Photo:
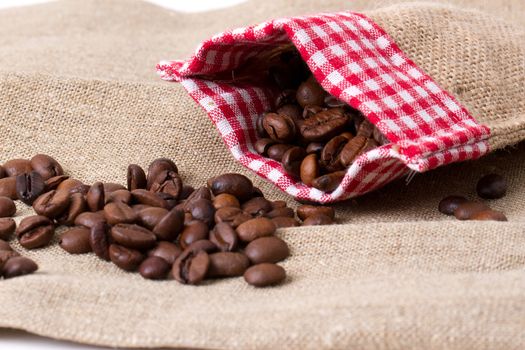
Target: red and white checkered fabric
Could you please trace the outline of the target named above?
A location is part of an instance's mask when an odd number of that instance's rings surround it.
[[[299,199],[327,203],[355,197],[376,189],[398,178],[412,170],[422,172],[453,162],[477,158],[489,152],[487,140],[491,134],[489,128],[480,124],[449,94],[441,88],[423,71],[414,64],[379,26],[362,14],[344,12],[273,20],[259,25],[223,32],[202,43],[188,61],[162,61],[156,67],[162,79],[181,82],[191,96],[206,110],[234,157],[244,165],[272,182],[282,190]],[[360,156],[348,170],[340,186],[331,193],[325,193],[296,181],[290,177],[278,162],[259,156],[252,146],[257,139],[255,128],[255,118],[269,109],[271,93],[263,88],[223,83],[203,79],[198,77],[231,70],[248,59],[266,50],[271,46],[291,42],[295,45],[313,73],[325,90],[359,110],[392,142]]]

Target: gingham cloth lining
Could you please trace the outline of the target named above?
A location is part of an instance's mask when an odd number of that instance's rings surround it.
[[[162,61],[156,67],[162,79],[181,82],[191,96],[204,108],[219,131],[225,143],[237,160],[297,199],[328,203],[358,196],[378,188],[412,170],[422,172],[453,162],[479,158],[490,150],[487,141],[490,134],[489,128],[476,122],[466,109],[412,62],[383,30],[364,15],[350,12],[337,13],[275,20],[253,26],[220,33],[200,45],[193,57],[186,61]],[[392,143],[361,155],[348,170],[340,186],[333,193],[325,193],[296,181],[287,174],[278,162],[260,156],[254,151],[256,117],[269,109],[272,95],[268,89],[253,86],[237,85],[200,79],[199,76],[232,70],[248,59],[273,46],[291,42],[295,45],[316,78],[326,90],[362,112]]]

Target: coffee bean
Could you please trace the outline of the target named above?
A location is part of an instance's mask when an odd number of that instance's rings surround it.
[[[374,140],[380,145],[384,145],[390,143],[390,140],[387,139],[385,135],[383,135],[379,129],[375,128],[374,127],[373,136]]]
[[[20,245],[27,249],[33,249],[42,247],[50,243],[54,235],[55,227],[51,220],[44,216],[36,215],[34,216],[30,216],[23,219],[16,230],[16,234],[19,241]]]
[[[161,258],[168,262],[171,266],[177,258],[183,252],[176,244],[169,242],[164,241],[160,241],[155,248],[153,248],[148,252],[148,256],[156,256]]]
[[[320,157],[320,161],[323,166],[330,172],[341,170],[344,168],[341,162],[340,155],[341,151],[348,142],[349,141],[348,137],[339,135],[334,137],[327,142],[321,153]]]
[[[247,256],[241,253],[237,252],[217,252],[219,253],[209,254],[209,267],[208,271],[207,276],[211,278],[224,277],[231,277],[242,276],[250,264],[249,260]]]
[[[298,86],[296,97],[298,103],[303,107],[310,105],[318,106],[323,104],[326,93],[312,75],[308,80],[302,83]]]
[[[1,179],[7,176],[5,172],[5,170],[1,164],[0,167],[0,179]]]
[[[17,252],[10,249],[3,249],[5,250],[0,250],[0,278],[2,277],[2,273],[3,267],[8,260],[14,257],[20,256],[19,255]]]
[[[309,105],[304,107],[302,115],[303,119],[305,120],[310,118],[316,114],[326,109],[320,106]],[[298,126],[300,127],[303,123],[302,123]]]
[[[319,165],[317,159],[317,154],[313,153],[306,156],[303,160],[300,167],[300,177],[302,182],[307,186],[311,186],[315,178],[319,177],[320,170]]]
[[[329,225],[334,224],[334,220],[330,217],[324,214],[318,213],[320,214],[315,214],[308,217],[304,220],[302,224],[303,226],[324,225]]]
[[[247,256],[252,264],[267,263],[276,263],[285,259],[289,256],[290,252],[287,244],[281,239],[277,237],[271,236],[269,237],[262,237],[255,240],[251,242],[246,246],[245,251],[246,256]]]
[[[262,155],[266,155],[269,148],[278,143],[274,140],[269,138],[260,138],[262,139],[258,139],[254,145],[254,147],[257,152],[258,153]]]
[[[12,159],[3,164],[3,168],[5,172],[8,177],[14,177],[21,174],[30,172],[33,170],[30,161],[26,159]]]
[[[310,216],[318,214],[323,214],[333,219],[335,218],[335,212],[333,208],[332,207],[324,206],[305,205],[307,204],[303,205],[302,205],[297,208],[297,213],[298,217],[302,220],[304,220]]]
[[[497,199],[501,198],[505,196],[507,191],[507,183],[505,179],[501,175],[495,174],[488,174],[480,179],[477,184],[476,189],[478,194],[481,198],[488,199]]]
[[[307,155],[306,151],[301,147],[292,147],[286,151],[283,155],[281,160],[283,167],[288,173],[294,177],[299,178],[300,176],[300,169],[302,161]]]
[[[139,270],[140,275],[144,278],[153,280],[157,280],[164,279],[170,269],[171,265],[166,261],[159,257],[154,256],[146,258],[140,265]]]
[[[442,199],[439,204],[438,206],[438,210],[442,213],[448,215],[454,215],[454,212],[459,205],[468,201],[465,197],[453,195],[452,196],[448,196]]]
[[[293,140],[296,133],[296,129],[294,121],[290,116],[286,115],[281,115],[274,113],[269,113],[264,116],[263,122],[263,126],[266,132],[269,136],[272,139],[279,142],[289,142]]]
[[[360,136],[366,138],[371,138],[373,134],[374,126],[371,122],[366,119],[364,119],[360,124],[357,130],[357,135],[355,136]]]
[[[136,189],[145,189],[147,184],[146,175],[143,169],[139,165],[135,164],[129,164],[127,171],[127,188],[130,192]]]
[[[16,208],[15,204],[12,199],[11,199],[7,197],[0,197],[0,218],[6,217],[10,217],[14,216],[16,212]]]
[[[276,161],[277,161],[281,162],[284,155],[288,150],[294,147],[293,145],[287,144],[274,144],[269,147],[266,152],[268,157]]]
[[[60,164],[53,158],[47,155],[43,154],[37,154],[30,160],[30,164],[33,170],[41,176],[44,181],[49,179],[53,177],[63,175],[63,170]]]
[[[236,231],[240,239],[245,242],[250,242],[260,237],[273,235],[276,229],[275,224],[268,218],[261,217],[259,218],[251,219],[239,225],[236,229]]]
[[[263,123],[264,115],[258,115],[260,116],[256,117],[256,122],[255,127],[257,135],[261,138],[264,138],[268,136],[266,133],[265,129],[264,131]]]
[[[108,230],[109,228],[105,221],[98,221],[91,227],[90,232],[90,240],[89,240],[92,251],[99,257],[104,260],[108,261],[110,260],[109,251],[109,239]]]
[[[69,194],[76,193],[88,194],[89,189],[91,187],[84,184],[80,181],[76,179],[72,179],[70,178],[64,180],[58,185],[56,189],[60,191],[65,191],[71,193]]]
[[[274,105],[278,108],[286,104],[289,104],[296,103],[296,91],[292,89],[285,89],[279,93],[275,100]]]
[[[277,114],[289,116],[294,121],[302,119],[302,112],[298,105],[291,104],[287,104],[280,107],[276,110]]]
[[[476,213],[471,216],[470,220],[491,221],[507,221],[507,218],[503,212],[489,209],[490,210],[486,210],[482,211]]]
[[[234,228],[246,221],[252,219],[252,216],[246,213],[239,208],[231,207],[225,207],[217,210],[214,216],[215,222],[218,223],[224,222],[229,224]]]
[[[262,197],[256,197],[247,201],[242,204],[241,209],[246,213],[253,216],[263,216],[267,213],[272,210],[273,207],[271,202]]]
[[[338,99],[332,95],[328,94],[325,98],[324,100],[324,104],[328,107],[330,108],[343,107],[347,104],[346,103]]]
[[[275,224],[277,229],[282,228],[291,227],[295,227],[300,226],[300,224],[296,219],[288,217],[275,217],[271,219],[274,224]]]
[[[209,226],[205,223],[198,220],[194,220],[185,225],[180,236],[179,243],[183,249],[189,246],[196,241],[203,240],[208,238],[209,230]]]
[[[123,189],[119,189],[121,190],[116,190],[107,194],[105,197],[106,204],[114,202],[118,202],[126,204],[130,204],[132,196],[130,191]]]
[[[20,200],[26,204],[31,205],[35,199],[43,193],[45,188],[45,184],[43,179],[41,175],[35,171],[31,171],[33,172],[21,174],[16,177],[16,186],[17,196]]]
[[[11,235],[15,232],[16,226],[16,225],[15,221],[11,218],[0,218],[0,239],[7,240],[9,239]]]
[[[188,198],[195,190],[194,187],[193,187],[189,185],[185,185],[183,184],[182,190],[180,196],[179,195],[179,200],[184,200]]]
[[[17,256],[9,259],[4,265],[2,269],[2,274],[4,278],[11,278],[25,275],[30,274],[34,272],[38,269],[38,265],[32,260],[25,257]]]
[[[91,228],[93,227],[100,222],[106,222],[105,216],[103,211],[100,211],[96,212],[83,212],[76,217],[73,224],[86,227]]]
[[[136,250],[132,249],[116,244],[111,244],[109,247],[109,257],[112,262],[120,268],[126,271],[135,271],[142,262],[144,261],[145,257],[142,253]]]
[[[47,192],[58,188],[59,185],[64,181],[70,178],[66,175],[58,175],[60,176],[55,176],[45,180],[44,184],[45,184],[44,188],[44,192]]]
[[[151,231],[147,229],[137,225],[127,224],[117,224],[111,228],[110,232],[112,237],[115,242],[128,248],[140,250],[144,250],[152,248],[156,243],[156,237]]]
[[[210,259],[208,255],[205,251],[193,252],[191,249],[187,248],[176,260],[172,268],[172,274],[175,280],[181,283],[195,285],[201,282],[205,277],[208,271],[210,263]]]
[[[282,208],[276,208],[265,214],[265,217],[272,219],[272,218],[279,217],[288,217],[293,218],[295,215],[294,210],[291,208],[286,207]]]
[[[7,242],[2,239],[0,239],[0,251],[12,251],[12,249],[8,242]],[[11,219],[1,219],[4,220],[13,220]],[[14,220],[13,221],[14,223]]]
[[[368,138],[365,143],[358,156],[359,156],[362,154],[364,154],[379,147],[379,145],[374,139]]]
[[[454,216],[459,220],[470,220],[473,216],[479,212],[485,211],[490,209],[486,204],[478,202],[467,201],[467,202],[460,203],[454,211]]]
[[[136,202],[147,205],[155,207],[167,208],[168,206],[167,202],[163,199],[153,193],[143,189],[136,189],[132,191],[131,190],[132,197]]]
[[[107,223],[111,225],[115,225],[121,223],[133,223],[138,220],[138,216],[133,209],[124,203],[118,202],[114,202],[112,203],[108,203],[104,208],[104,214]]]
[[[208,253],[212,253],[218,251],[218,247],[212,242],[210,240],[204,239],[203,240],[199,240],[192,243],[183,250],[190,250],[194,253],[196,253],[200,251],[204,251]]]
[[[184,213],[181,209],[174,208],[165,215],[160,220],[154,227],[152,231],[159,240],[172,241],[176,239],[182,231],[184,224]]]
[[[301,126],[299,131],[306,141],[316,141],[316,142],[328,140],[334,136],[342,132],[348,121],[343,109],[339,108],[332,108],[321,112],[320,112],[305,120],[305,121]]]
[[[284,269],[280,266],[275,264],[267,263],[263,263],[256,265],[252,266],[246,270],[244,274],[244,278],[247,283],[256,287],[263,287],[275,285],[279,284],[284,281],[286,277],[286,273]]]
[[[240,208],[240,204],[237,198],[232,195],[226,193],[222,193],[217,196],[213,199],[213,204],[215,208],[216,209],[220,209],[224,207],[233,207]]]
[[[57,218],[67,210],[70,200],[69,193],[65,191],[61,190],[53,190],[39,196],[33,203],[33,207],[36,213],[50,218]]]
[[[198,199],[190,203],[189,210],[193,218],[201,221],[207,223],[205,224],[211,225],[214,219],[215,209],[211,201],[206,199]]]
[[[316,178],[312,181],[311,186],[322,191],[329,192],[334,191],[341,183],[343,179],[346,174],[346,169],[341,171],[337,171],[332,173],[326,174]]]
[[[159,173],[153,180],[150,186],[150,191],[157,193],[165,193],[171,195],[174,199],[178,198],[182,190],[182,180],[178,173],[174,171],[168,171],[166,170]]]
[[[224,174],[217,177],[213,178],[208,181],[208,188],[212,191],[214,195],[218,195],[222,193],[227,193],[232,195],[239,199],[241,202],[246,200],[250,198],[252,193],[253,187],[251,180],[240,174],[231,173],[227,174]]]
[[[18,197],[16,189],[16,177],[6,177],[0,179],[0,196],[10,198],[14,200],[18,199]]]
[[[272,209],[282,208],[286,208],[287,207],[287,203],[285,201],[281,200],[275,200],[277,201],[272,201]]]
[[[143,226],[149,229],[153,229],[168,212],[168,210],[164,208],[156,207],[147,207],[139,211],[135,210],[135,205],[133,209],[138,213],[139,220],[142,225]]]
[[[64,232],[61,237],[59,243],[60,247],[66,251],[71,254],[81,254],[88,253],[92,251],[90,243],[90,229],[86,227],[80,226],[75,226]]]
[[[356,158],[360,155],[363,148],[366,144],[367,138],[363,136],[356,136],[346,143],[340,153],[340,158],[341,164],[345,167],[350,166]]]
[[[126,187],[120,184],[109,182],[104,182],[103,184],[103,188],[105,195],[106,196],[107,196],[111,193],[116,192],[114,191],[126,190]]]
[[[173,161],[167,158],[160,158],[155,160],[150,164],[148,168],[147,181],[146,189],[150,189],[152,185],[156,180],[159,174],[164,171],[170,171],[178,173],[177,167]]]
[[[238,238],[237,234],[233,228],[229,224],[225,223],[217,223],[213,229],[210,233],[210,239],[220,250],[224,252],[229,251],[233,251],[237,249],[238,242]]]
[[[89,209],[93,212],[104,209],[105,199],[105,194],[102,182],[96,182],[90,188],[86,195],[86,201]]]
[[[325,145],[324,143],[316,142],[309,142],[306,148],[306,153],[309,154],[315,153],[319,155],[322,151]]]

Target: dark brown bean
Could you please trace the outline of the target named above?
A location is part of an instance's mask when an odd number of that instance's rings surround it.
[[[86,194],[89,190],[90,186],[84,184],[80,181],[76,179],[72,179],[70,178],[62,181],[56,188],[56,190],[69,192],[70,194],[75,193],[79,193]]]
[[[171,265],[166,261],[159,257],[153,256],[145,259],[140,265],[138,270],[141,276],[146,279],[157,280],[164,279],[170,269]]]
[[[209,226],[205,223],[198,220],[194,220],[185,225],[180,236],[179,243],[183,249],[189,246],[193,243],[200,240],[204,240],[208,238],[209,230]]]
[[[454,215],[454,212],[459,205],[468,201],[465,197],[461,196],[451,195],[453,196],[448,196],[442,199],[439,204],[438,206],[438,210],[442,213],[448,215]]]
[[[469,220],[476,214],[483,211],[491,209],[485,204],[478,202],[466,201],[468,202],[460,203],[454,211],[454,216],[459,220]]]
[[[63,214],[67,209],[70,203],[70,197],[68,191],[58,190],[53,190],[39,196],[33,203],[33,207],[36,213],[40,215],[46,216],[50,218],[56,218]]]
[[[138,211],[136,209],[134,205],[134,209],[138,214],[139,220],[141,224],[145,227],[149,229],[153,229],[168,212],[168,210],[164,208],[156,207],[147,207]]]
[[[374,126],[371,122],[366,119],[364,119],[360,124],[357,130],[357,135],[355,136],[361,136],[365,138],[371,138],[373,134]]]
[[[280,107],[276,110],[277,114],[290,116],[294,121],[302,119],[302,112],[299,106],[298,106],[294,104],[287,104]]]
[[[342,108],[332,108],[321,112],[320,112],[305,120],[300,129],[301,135],[308,141],[313,141],[318,142],[327,140],[342,132],[349,119]]]
[[[35,199],[43,193],[45,188],[45,184],[43,179],[41,175],[35,171],[31,171],[33,172],[21,174],[16,177],[16,184],[17,196],[20,200],[26,204],[31,205]]]
[[[478,212],[476,213],[471,216],[470,220],[489,221],[507,221],[507,218],[503,212],[494,210],[483,210],[485,211]]]
[[[259,115],[256,119],[255,129],[257,134],[260,138],[264,138],[268,136],[265,131],[263,126],[262,123],[264,116],[265,115]]]
[[[103,185],[103,189],[105,193],[105,194],[107,197],[110,193],[121,190],[126,190],[126,187],[120,184],[111,182],[104,182]]]
[[[309,154],[315,153],[319,155],[322,151],[325,145],[324,143],[316,142],[311,142],[307,145],[306,149],[306,153]]]
[[[262,139],[258,139],[254,145],[256,152],[262,155],[266,155],[269,148],[277,143],[276,141],[269,138],[260,138]]]
[[[294,138],[296,133],[296,129],[294,121],[290,116],[286,115],[280,115],[276,113],[267,113],[262,121],[264,129],[271,139],[280,142],[291,142]]]
[[[179,248],[176,244],[169,242],[164,241],[160,241],[155,248],[151,249],[148,253],[148,256],[155,256],[165,259],[171,266],[177,258],[182,252],[181,248]]]
[[[283,207],[285,208],[276,208],[265,214],[266,217],[271,219],[277,217],[287,217],[294,218],[295,214],[293,209],[288,207]]]
[[[266,199],[262,197],[256,197],[247,201],[242,204],[241,209],[246,213],[253,216],[263,216],[267,213],[271,211],[273,207],[271,202]]]
[[[347,104],[346,103],[338,99],[332,95],[328,94],[325,98],[324,100],[324,104],[328,107],[330,108],[343,107]]]
[[[211,278],[224,277],[231,277],[242,276],[250,264],[249,260],[247,256],[241,253],[237,252],[217,252],[219,253],[210,254],[209,257],[210,262],[208,271],[207,276]]]
[[[157,158],[148,166],[147,183],[146,189],[150,189],[152,185],[155,181],[160,173],[164,171],[172,171],[178,173],[177,167],[173,161],[167,158]]]
[[[107,223],[111,225],[115,225],[121,223],[135,223],[138,219],[138,214],[130,207],[126,204],[121,202],[112,202],[105,205],[104,210],[104,214]]]
[[[96,182],[90,188],[86,195],[86,200],[89,210],[95,212],[104,208],[105,200],[105,194],[103,184],[100,182]]]
[[[226,207],[220,209],[215,212],[214,218],[216,223],[225,222],[229,224],[234,228],[246,221],[252,219],[252,216],[247,213],[243,212],[240,208],[230,207]]]
[[[8,242],[7,242],[2,239],[0,239],[0,251],[12,251],[12,247],[10,246]],[[11,218],[10,220],[12,220]],[[14,220],[13,221],[14,223]]]
[[[267,263],[263,263],[249,267],[244,274],[244,278],[247,283],[256,287],[263,287],[275,285],[279,284],[284,281],[286,277],[286,273],[284,269],[280,266],[275,264]]]
[[[80,226],[75,226],[64,232],[61,237],[59,243],[60,247],[66,251],[71,254],[81,254],[88,253],[92,251],[90,243],[90,229],[86,227]]]
[[[16,230],[16,234],[19,241],[20,245],[27,249],[34,249],[42,247],[50,243],[53,237],[55,230],[55,226],[49,218],[39,215],[30,216],[23,219]]]
[[[211,226],[213,224],[215,212],[215,209],[211,201],[206,199],[198,199],[191,202],[188,208],[193,218],[202,221]]]
[[[10,198],[15,200],[19,198],[18,197],[16,189],[16,177],[6,177],[0,179],[0,196],[2,196]]]
[[[108,230],[109,228],[105,221],[98,221],[91,227],[90,232],[90,245],[93,252],[99,257],[104,260],[108,261],[110,260],[109,253],[109,239]]]
[[[330,217],[324,214],[318,213],[320,214],[315,214],[308,217],[303,221],[302,225],[304,226],[325,225],[329,225],[334,224],[334,220]]]
[[[131,191],[132,197],[138,203],[147,205],[155,207],[167,208],[168,206],[166,201],[155,194],[147,190],[143,189],[136,189]]]
[[[8,260],[14,257],[20,256],[19,255],[16,251],[4,249],[5,250],[0,250],[0,279],[2,276],[2,271],[3,267]]]
[[[274,144],[269,147],[266,152],[268,157],[274,160],[281,162],[283,157],[286,152],[294,146],[289,144]]]
[[[276,229],[275,224],[268,218],[261,217],[249,220],[239,225],[236,229],[236,231],[240,239],[245,242],[250,242],[260,237],[273,235]]]
[[[320,85],[312,75],[308,80],[300,84],[297,90],[296,98],[298,103],[303,107],[310,105],[319,106],[323,104],[326,93]]]
[[[55,176],[50,178],[45,181],[45,188],[44,190],[45,192],[53,190],[58,188],[59,185],[64,181],[70,178],[66,175],[58,175],[60,176]]]
[[[74,221],[74,224],[91,228],[100,222],[106,222],[105,216],[103,211],[100,211],[96,212],[83,212],[76,217]]]
[[[346,170],[341,170],[343,171],[338,171],[323,175],[314,179],[311,186],[325,192],[330,192],[335,190],[339,186],[343,179],[346,174]]]
[[[320,172],[319,165],[317,159],[317,154],[313,153],[306,156],[303,160],[300,167],[300,177],[302,182],[307,186],[311,186],[314,180],[318,177]]]
[[[204,251],[193,252],[191,249],[187,248],[176,260],[173,265],[172,272],[174,279],[181,283],[195,285],[201,282],[205,277],[208,271],[210,263],[209,255]]]
[[[303,119],[308,119],[318,113],[326,109],[320,106],[316,106],[310,105],[311,106],[306,106],[304,107],[302,115]]]
[[[311,205],[305,204],[306,205],[302,205],[297,208],[297,213],[298,217],[302,220],[305,220],[307,217],[318,214],[323,214],[333,219],[335,218],[335,212],[333,208],[332,207],[324,206]]]
[[[179,197],[182,190],[182,180],[178,173],[174,171],[165,170],[157,174],[157,175],[152,181],[150,187],[150,191],[157,193],[165,193],[171,195],[175,200]]]
[[[182,231],[184,224],[184,211],[174,208],[167,213],[154,227],[152,231],[159,240],[172,241],[176,239]]]
[[[31,158],[30,162],[31,168],[35,171],[41,176],[44,181],[49,179],[53,177],[63,175],[63,170],[60,164],[53,158],[47,155],[43,154],[38,154]]]
[[[229,224],[225,223],[217,223],[213,229],[210,233],[210,239],[220,250],[224,252],[229,251],[233,251],[237,249],[238,241],[239,240],[236,232]]]
[[[505,179],[501,175],[497,174],[488,174],[481,178],[478,182],[476,188],[478,194],[481,198],[488,199],[497,199],[501,198],[505,196],[507,192],[507,183]]]
[[[28,258],[19,256],[16,256],[9,259],[4,265],[2,269],[2,274],[6,279],[25,275],[30,274],[34,272],[38,269],[38,265],[32,260]]]
[[[350,166],[356,158],[360,155],[363,148],[366,145],[367,139],[366,137],[358,135],[347,142],[341,151],[339,155],[341,164],[345,167]]]
[[[292,147],[285,152],[281,160],[283,167],[288,173],[294,177],[299,178],[300,176],[300,169],[302,161],[307,155],[306,151],[301,147]]]
[[[16,228],[16,224],[14,220],[11,218],[0,218],[0,239],[3,240],[8,240],[13,233],[14,233]]]
[[[384,145],[390,143],[390,141],[386,136],[382,134],[380,130],[376,127],[375,129],[374,127],[373,136],[374,140],[379,144],[377,145]]]
[[[300,226],[300,224],[296,219],[288,217],[276,217],[271,219],[274,224],[275,224],[277,229],[282,228],[291,227],[295,227]]]
[[[231,207],[240,208],[240,204],[237,198],[232,195],[225,193],[224,193],[217,195],[213,200],[213,204],[215,208],[216,209],[220,209],[224,207]]]
[[[188,198],[195,190],[192,186],[183,184],[182,190],[180,196],[179,195],[179,200],[184,200]]]
[[[5,170],[2,165],[0,165],[0,179],[5,178],[3,177],[7,177],[6,176]]]
[[[112,192],[107,193],[105,197],[106,201],[106,204],[114,202],[119,202],[130,205],[131,201],[131,192],[127,190],[123,189],[119,189],[121,190],[116,190]]]
[[[320,158],[321,165],[325,167],[327,171],[332,172],[344,169],[344,167],[341,162],[340,155],[341,151],[349,140],[346,136],[336,136],[327,142],[321,153]]]
[[[155,246],[156,242],[156,237],[151,231],[147,229],[137,225],[127,224],[117,224],[111,228],[111,236],[115,242],[126,247],[139,250],[144,250],[149,249]]]
[[[116,244],[111,244],[109,247],[109,257],[112,262],[120,268],[126,271],[133,271],[137,270],[138,266],[144,261],[145,257],[142,253],[136,250],[132,249]]]
[[[14,177],[21,174],[30,172],[34,169],[32,169],[30,161],[26,159],[12,159],[3,164],[3,167],[5,172],[8,177]]]
[[[15,204],[13,200],[7,197],[0,196],[0,218],[9,217],[10,217],[14,216],[16,212],[16,208]]]
[[[146,175],[143,169],[139,165],[135,164],[129,164],[127,171],[127,187],[130,192],[136,189],[145,189],[147,184]]]
[[[281,239],[272,235],[271,237],[261,237],[249,243],[246,247],[244,252],[252,264],[267,263],[276,263],[285,259],[290,255],[290,252],[287,244]]]

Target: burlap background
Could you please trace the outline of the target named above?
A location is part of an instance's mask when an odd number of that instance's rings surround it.
[[[525,144],[493,153],[479,161],[453,165],[417,176],[408,185],[399,180],[380,191],[336,206],[341,226],[286,229],[279,232],[290,243],[293,255],[284,264],[290,276],[285,286],[257,291],[238,279],[214,282],[202,287],[187,287],[171,281],[149,282],[90,256],[69,256],[56,246],[26,253],[42,266],[38,274],[0,282],[0,327],[14,327],[57,338],[113,346],[158,346],[249,349],[291,348],[306,349],[336,348],[378,349],[524,349],[525,341]],[[199,41],[226,27],[246,25],[272,17],[344,9],[364,9],[396,2],[333,1],[254,2],[209,14],[180,15],[134,1],[64,1],[34,7],[0,11],[0,162],[13,157],[28,157],[39,151],[55,155],[72,175],[88,182],[99,180],[124,182],[126,164],[133,162],[145,165],[153,158],[165,155],[176,159],[186,180],[195,185],[203,183],[208,176],[234,170],[250,176],[270,197],[294,202],[235,163],[205,115],[178,85],[159,81],[152,70],[159,58],[185,58]],[[419,64],[454,94],[464,94],[463,102],[487,97],[475,86],[488,83],[479,76],[465,77],[464,69],[474,75],[476,61],[481,65],[490,58],[468,50],[471,38],[462,36],[460,22],[448,31],[413,37],[414,28],[428,28],[429,17],[411,18],[407,13],[423,13],[422,5],[411,4],[370,13]],[[501,172],[509,181],[509,196],[490,204],[508,215],[509,223],[459,223],[436,212],[439,199],[454,192],[474,197],[475,182],[484,172]],[[504,40],[485,43],[523,49],[523,18],[525,7],[522,1],[454,1],[463,8],[476,8],[501,18],[490,29]],[[497,101],[502,104],[501,121],[511,120],[512,131],[520,130],[523,105],[523,80],[500,86],[497,77],[509,81],[523,72],[523,61],[514,67],[501,67],[490,76],[494,91],[521,94],[521,98]],[[444,36],[458,39],[470,64],[466,66],[460,51],[423,56],[414,41],[439,40]],[[451,91],[457,76],[438,75],[442,66],[453,67],[469,90]],[[471,28],[486,18],[475,12],[465,26]],[[495,113],[492,106],[469,107],[482,109]],[[20,206],[21,216],[29,211]]]

